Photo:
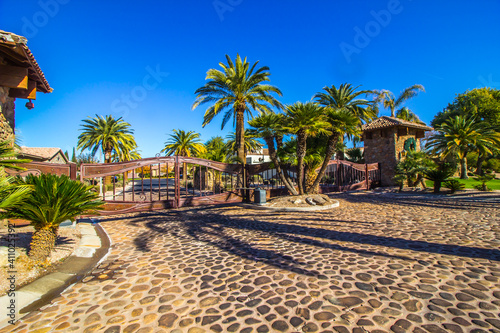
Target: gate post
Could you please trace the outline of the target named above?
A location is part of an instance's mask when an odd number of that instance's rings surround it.
[[[365,164],[365,176],[366,186],[366,190],[369,190],[370,189],[369,184],[369,177],[368,164]]]
[[[249,191],[250,184],[249,169],[247,164],[243,164],[243,181],[245,189],[244,192],[244,201],[246,202],[250,202],[250,189]]]
[[[179,208],[180,198],[180,175],[179,160],[179,156],[175,154],[174,176],[174,208]]]
[[[73,163],[73,162],[69,164],[69,176],[71,180],[76,180],[77,176],[77,167],[76,163]]]

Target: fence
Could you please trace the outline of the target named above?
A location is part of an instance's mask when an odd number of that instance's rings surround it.
[[[6,169],[7,173],[12,176],[19,176],[23,177],[29,174],[38,175],[45,173],[53,174],[58,175],[65,175],[69,177],[74,180],[78,179],[77,178],[77,165],[74,163],[62,164],[43,162],[32,162],[28,163],[17,164],[17,166],[27,169],[23,171],[19,171],[11,169]]]
[[[126,162],[103,164],[82,164],[80,168],[80,181],[90,184],[105,202],[104,214],[115,214],[131,212],[235,202],[252,199],[253,188],[263,188],[267,190],[268,198],[288,193],[272,163],[266,163],[243,166],[239,164],[229,164],[191,157],[173,156],[164,156]],[[380,184],[380,170],[377,164],[358,164],[346,161],[332,160],[328,165],[325,174],[320,183],[319,192],[324,193],[339,191],[370,189]],[[9,173],[19,175],[50,173],[59,175],[66,174],[72,179],[77,179],[76,164],[60,164],[33,162],[19,165],[25,167],[26,171]],[[295,186],[297,182],[296,168],[284,165],[283,169],[287,176]]]

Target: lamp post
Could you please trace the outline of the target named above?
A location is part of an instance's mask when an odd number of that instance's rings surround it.
[[[99,180],[100,185],[99,187],[100,189],[99,196],[103,196],[103,186],[102,177],[100,177]],[[100,149],[100,153],[99,162],[101,162],[102,158],[102,152]]]

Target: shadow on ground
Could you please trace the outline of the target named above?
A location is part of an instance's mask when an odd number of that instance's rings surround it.
[[[500,261],[500,250],[429,242],[352,232],[340,231],[321,228],[320,224],[304,226],[293,224],[293,220],[276,223],[271,221],[283,215],[279,213],[262,211],[257,214],[242,218],[220,214],[222,210],[216,207],[201,207],[195,208],[145,213],[123,219],[126,224],[131,226],[145,225],[149,230],[141,233],[135,237],[134,243],[139,251],[150,251],[150,246],[158,235],[169,233],[175,237],[206,243],[245,259],[261,262],[295,272],[308,275],[316,275],[317,272],[307,270],[304,263],[297,261],[292,257],[283,253],[273,246],[264,249],[255,242],[259,239],[250,239],[242,234],[250,230],[253,235],[257,234],[262,239],[281,241],[285,240],[294,244],[306,244],[321,248],[343,251],[372,256],[381,256],[409,260],[416,260],[406,256],[399,256],[384,252],[384,248],[393,248],[439,254],[451,255]],[[434,207],[449,207],[452,203],[437,202],[432,199],[426,200],[407,198],[398,198],[398,204],[409,205],[428,205]],[[343,199],[350,200],[373,202],[380,202],[384,200],[370,196],[358,196],[344,196]],[[377,250],[361,249],[344,244],[344,242],[373,246],[383,246]],[[352,223],[352,221],[346,221],[331,219],[330,223]],[[493,207],[494,203],[487,203],[487,207]],[[218,206],[223,208],[232,206]],[[107,220],[101,220],[104,224]],[[108,220],[117,220],[113,218]]]

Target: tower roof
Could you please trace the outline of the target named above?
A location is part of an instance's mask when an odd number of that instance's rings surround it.
[[[386,128],[395,127],[407,127],[419,129],[426,131],[431,131],[434,129],[424,124],[417,123],[408,121],[394,117],[387,116],[383,116],[373,121],[362,126],[362,131],[369,131]]]
[[[0,54],[15,65],[28,68],[28,75],[36,84],[37,90],[45,93],[49,93],[53,90],[46,79],[44,74],[27,45],[27,40],[25,37],[1,30],[0,31]]]

